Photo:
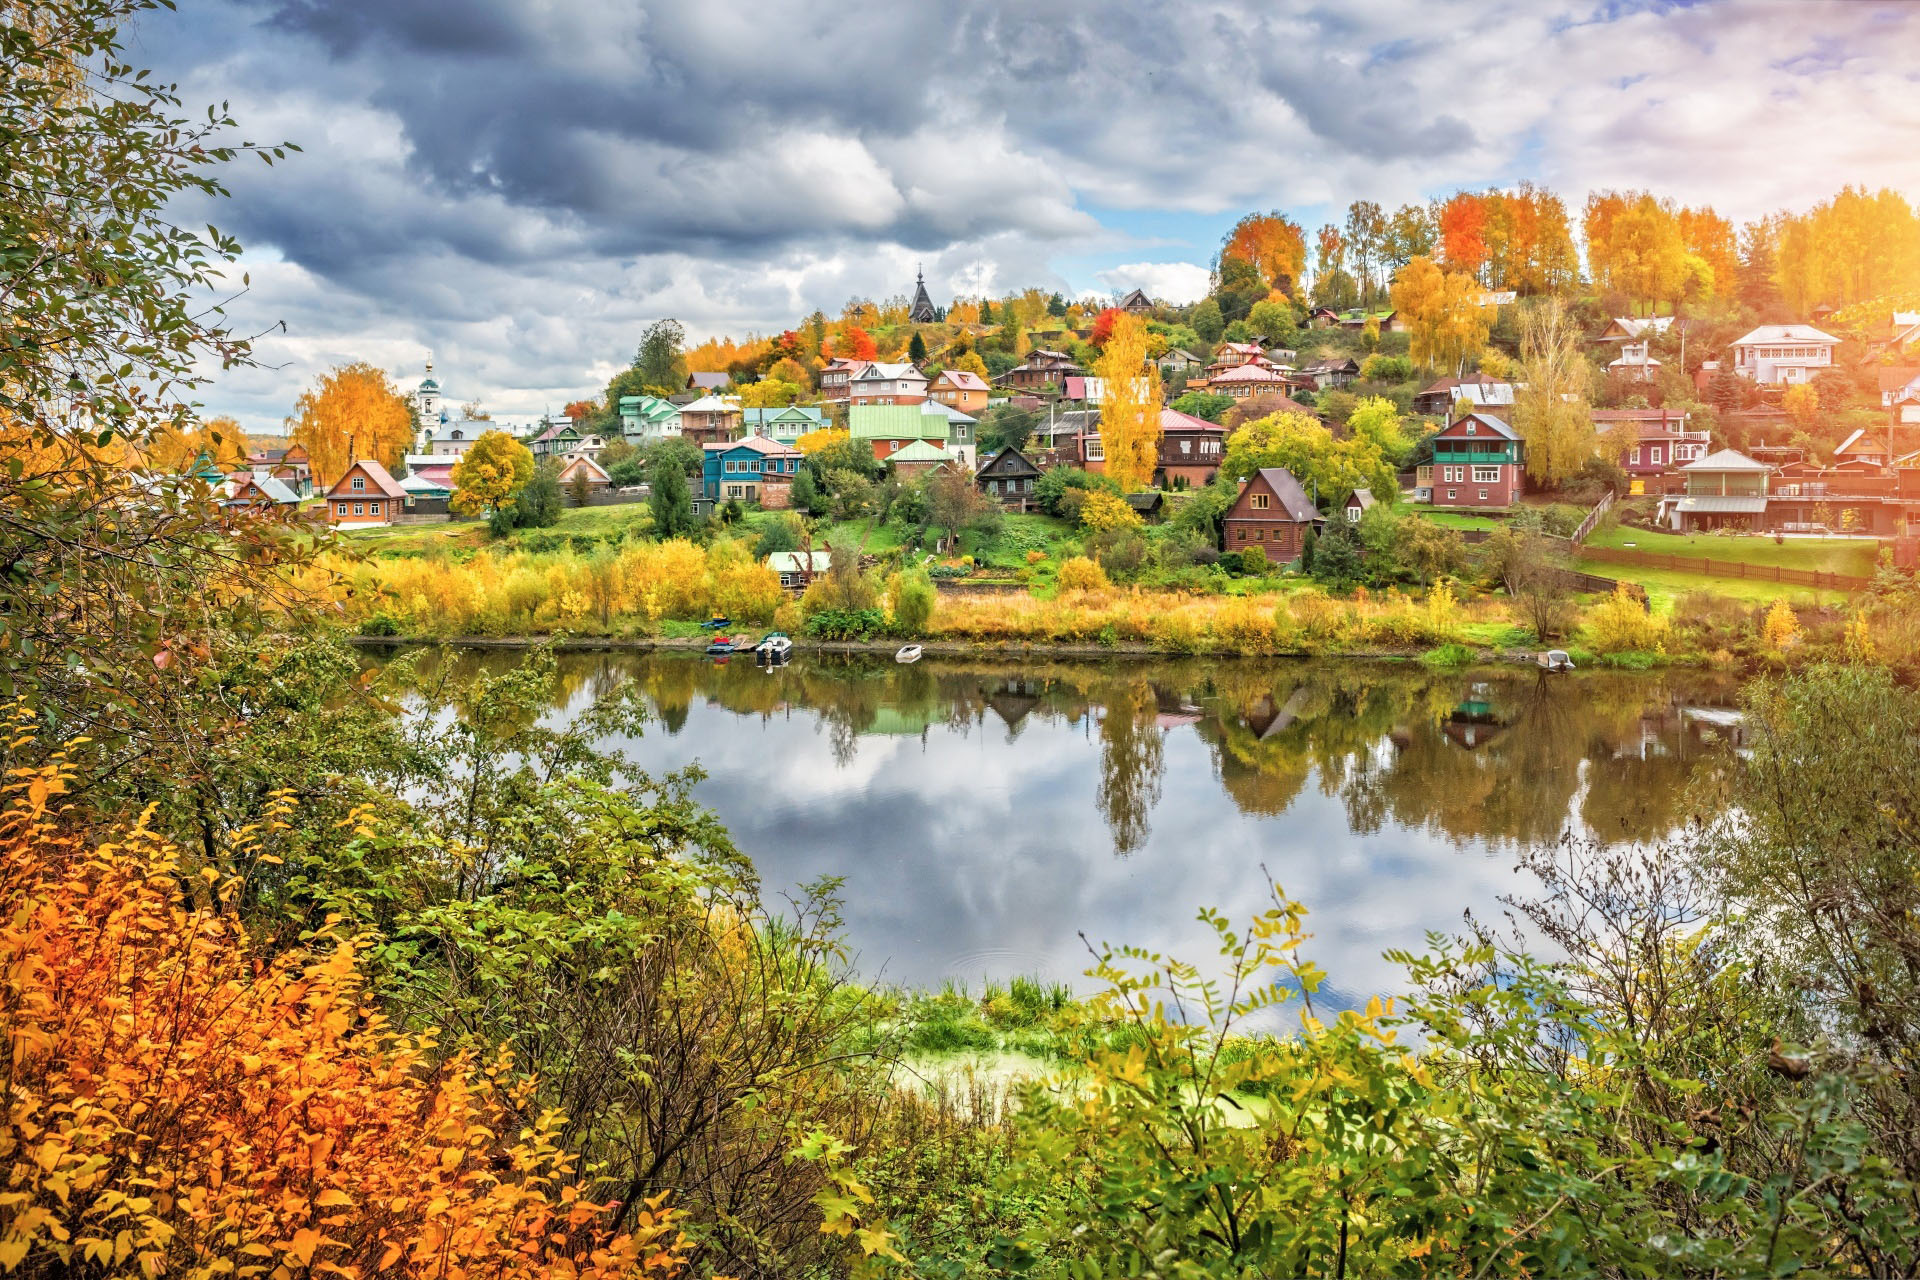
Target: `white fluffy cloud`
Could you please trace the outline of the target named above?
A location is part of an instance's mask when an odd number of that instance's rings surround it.
[[[1909,52],[1920,45],[1920,6],[1892,3],[1618,0],[1389,0],[1357,7],[1320,0],[1187,0],[1037,11],[1017,0],[963,0],[937,11],[887,0],[801,0],[777,13],[734,0],[462,0],[184,0],[180,15],[154,15],[133,32],[132,54],[180,82],[188,101],[230,99],[250,138],[295,139],[307,150],[282,167],[237,169],[224,207],[183,211],[216,221],[248,243],[255,287],[235,307],[240,324],[274,331],[260,349],[271,368],[224,377],[206,399],[258,430],[276,425],[303,384],[336,359],[367,358],[409,375],[431,347],[450,385],[504,413],[530,415],[595,389],[651,319],[674,314],[696,335],[782,328],[809,310],[904,292],[921,267],[937,300],[982,289],[1134,287],[1174,300],[1197,296],[1218,234],[1243,210],[1280,207],[1314,226],[1356,198],[1395,203],[1531,177],[1556,188],[1576,210],[1590,187],[1645,187],[1742,218],[1814,201],[1849,181],[1914,188],[1920,123]]]

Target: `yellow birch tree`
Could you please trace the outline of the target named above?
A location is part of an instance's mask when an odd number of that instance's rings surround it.
[[[1582,335],[1564,303],[1558,296],[1538,300],[1524,310],[1521,317],[1522,382],[1516,389],[1512,424],[1524,443],[1527,475],[1543,484],[1556,485],[1578,471],[1595,452],[1595,431],[1589,403],[1590,368],[1582,352]]]
[[[331,369],[297,400],[295,413],[286,420],[291,438],[308,450],[316,483],[322,487],[332,484],[355,459],[373,459],[390,468],[400,463],[413,436],[412,414],[384,371],[364,362],[354,362]]]
[[[1095,366],[1095,374],[1104,382],[1100,432],[1106,456],[1106,475],[1117,483],[1123,493],[1141,491],[1150,482],[1155,468],[1160,437],[1161,384],[1158,371],[1147,359],[1148,337],[1144,318],[1129,314],[1117,318],[1106,346]]]

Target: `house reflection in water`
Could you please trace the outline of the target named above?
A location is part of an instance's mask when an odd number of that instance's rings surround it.
[[[1443,732],[1449,740],[1468,750],[1475,750],[1490,743],[1505,733],[1509,722],[1496,713],[1492,700],[1494,692],[1492,684],[1477,682],[1471,686],[1468,696],[1456,705],[1443,724]]]

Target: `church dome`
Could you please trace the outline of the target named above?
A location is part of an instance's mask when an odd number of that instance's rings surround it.
[[[419,386],[419,390],[424,391],[432,391],[437,392],[440,388],[438,382],[430,376],[422,380]]]

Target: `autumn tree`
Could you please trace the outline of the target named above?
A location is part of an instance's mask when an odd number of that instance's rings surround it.
[[[1522,367],[1513,410],[1513,425],[1524,443],[1527,474],[1536,481],[1554,488],[1580,470],[1595,454],[1594,426],[1589,401],[1591,368],[1584,355],[1583,335],[1564,302],[1557,297],[1533,301],[1521,314]]]
[[[1355,201],[1349,205],[1343,229],[1344,241],[1353,261],[1353,272],[1360,284],[1362,305],[1371,306],[1378,286],[1377,270],[1385,251],[1388,231],[1387,217],[1379,204],[1371,201]]]
[[[1491,328],[1491,309],[1481,305],[1482,286],[1470,275],[1457,271],[1444,271],[1430,258],[1418,257],[1410,261],[1395,280],[1390,294],[1393,307],[1410,326],[1410,358],[1424,367],[1456,373],[1464,368],[1465,361],[1483,348]]]
[[[1459,192],[1442,204],[1435,220],[1441,258],[1449,272],[1463,273],[1478,280],[1480,272],[1487,260],[1488,250],[1486,239],[1488,212],[1485,197],[1471,192]]]
[[[1323,499],[1365,488],[1380,496],[1398,492],[1394,467],[1372,440],[1358,435],[1338,440],[1322,422],[1301,412],[1280,412],[1243,425],[1229,436],[1219,475],[1229,480],[1243,480],[1264,467],[1285,467],[1303,486]]]
[[[1685,249],[1704,264],[1711,282],[1711,293],[1726,297],[1734,291],[1739,281],[1741,264],[1737,237],[1732,223],[1708,206],[1681,208],[1677,214],[1678,229]]]
[[[1781,217],[1775,232],[1775,281],[1786,304],[1795,315],[1805,316],[1816,304],[1840,307],[1885,295],[1896,296],[1920,292],[1920,217],[1900,193],[1886,188],[1871,194],[1864,188],[1850,186],[1802,215]]]
[[[533,478],[535,465],[533,456],[526,446],[503,431],[486,431],[459,459],[452,471],[453,492],[448,504],[455,513],[494,519],[511,510],[517,497]]]
[[[1425,205],[1407,204],[1397,210],[1389,221],[1384,239],[1383,262],[1390,274],[1395,274],[1415,258],[1433,256],[1437,248],[1437,235],[1432,213]]]
[[[1817,389],[1811,383],[1799,383],[1787,388],[1782,398],[1781,407],[1798,428],[1809,432],[1818,422],[1821,415],[1821,402]]]
[[[203,460],[222,470],[233,470],[243,466],[250,450],[249,438],[234,419],[222,416],[207,419],[198,425],[178,426],[170,423],[158,431],[148,444],[135,452],[141,466],[162,472],[184,473]]]
[[[834,358],[854,360],[874,360],[877,356],[877,348],[871,335],[864,329],[856,325],[849,325],[832,340],[831,353]]]
[[[1095,367],[1095,375],[1102,379],[1104,392],[1100,407],[1100,435],[1106,455],[1106,473],[1125,493],[1143,490],[1151,481],[1157,460],[1160,431],[1161,386],[1158,368],[1147,360],[1147,324],[1141,316],[1118,313],[1106,345]]]
[[[1222,266],[1230,259],[1253,266],[1264,283],[1292,297],[1296,296],[1306,263],[1306,242],[1301,227],[1276,211],[1263,214],[1247,214],[1231,229],[1224,241],[1219,256]]]
[[[385,371],[364,362],[352,362],[330,370],[296,400],[295,413],[286,420],[291,439],[307,449],[317,485],[330,485],[357,459],[374,459],[389,467],[398,466],[412,439],[412,415],[404,398],[398,393]]]
[[[579,400],[567,403],[562,413],[577,424],[583,419],[592,417],[597,411],[597,407],[591,400]]]

